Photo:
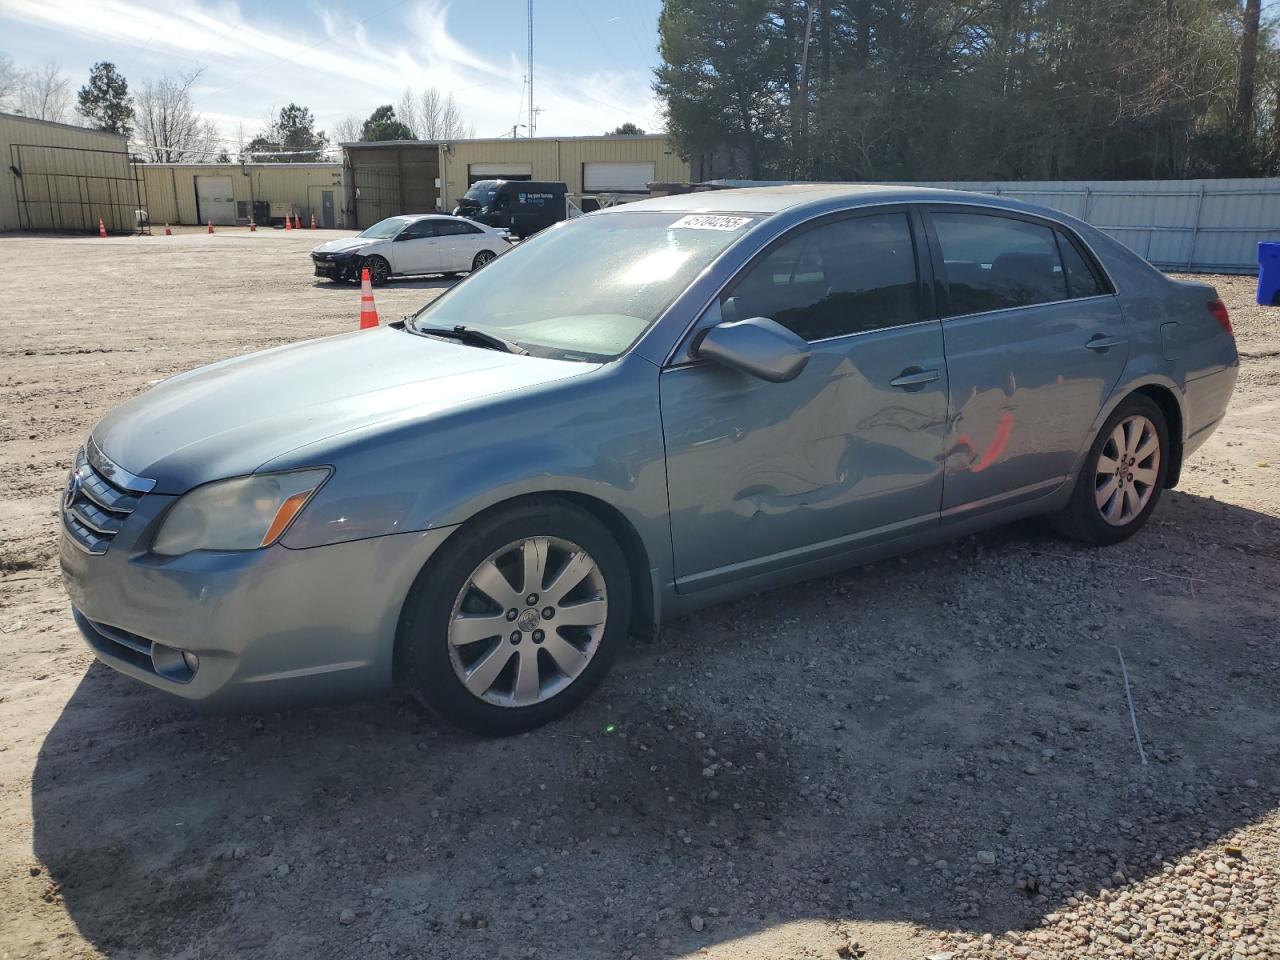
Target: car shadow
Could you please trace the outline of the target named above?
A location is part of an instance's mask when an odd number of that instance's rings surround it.
[[[1001,932],[1031,928],[1075,894],[1145,877],[1271,812],[1280,800],[1280,709],[1264,677],[1275,676],[1274,601],[1280,586],[1280,520],[1175,491],[1139,537],[1104,552],[1063,543],[1027,523],[687,616],[622,657],[605,685],[571,717],[525,736],[483,741],[432,721],[403,700],[252,716],[202,716],[98,665],[88,671],[42,746],[32,784],[34,846],[80,932],[105,955],[232,956],[664,957],[764,934],[788,922],[817,918],[831,925],[903,921],[933,931]],[[1146,760],[1140,761],[1116,647],[1123,651]]]
[[[378,291],[419,289],[424,290],[441,290],[450,288],[467,275],[450,277],[436,276],[405,278],[392,278],[374,287],[375,295]],[[315,278],[313,285],[315,289],[322,290],[338,291],[349,295],[352,289],[360,286],[358,282],[336,282],[322,278]]]

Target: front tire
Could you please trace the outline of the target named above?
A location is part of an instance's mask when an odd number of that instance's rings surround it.
[[[375,255],[364,258],[360,265],[360,270],[368,268],[370,274],[371,284],[377,286],[384,284],[390,278],[391,270],[388,260],[380,256]],[[357,270],[357,280],[361,280],[360,271]]]
[[[1100,430],[1083,464],[1068,506],[1050,520],[1055,529],[1064,536],[1096,545],[1110,545],[1128,538],[1141,529],[1156,506],[1167,477],[1171,450],[1166,419],[1158,405],[1146,396],[1135,394],[1122,402]]]
[[[483,735],[510,735],[537,727],[569,712],[602,681],[626,635],[631,603],[631,584],[625,557],[609,531],[590,515],[556,501],[536,500],[498,511],[461,530],[450,538],[418,577],[406,601],[397,635],[398,665],[403,682],[413,696],[452,723]]]

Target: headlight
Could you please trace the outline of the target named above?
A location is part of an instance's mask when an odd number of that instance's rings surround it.
[[[330,474],[328,467],[283,473],[256,475],[215,482],[197,488],[181,497],[166,516],[152,546],[153,553],[175,557],[196,550],[249,550],[268,546],[279,538]]]

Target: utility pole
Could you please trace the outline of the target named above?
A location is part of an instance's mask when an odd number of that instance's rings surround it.
[[[534,0],[528,0],[528,117],[527,134],[531,137],[535,135],[536,119],[536,112],[534,104]]]
[[[803,149],[807,156],[807,122],[809,109],[808,96],[808,60],[813,22],[816,8],[807,0],[805,29],[800,70],[800,143],[793,146],[792,174],[794,179],[797,161],[805,158],[799,155],[799,149]]]

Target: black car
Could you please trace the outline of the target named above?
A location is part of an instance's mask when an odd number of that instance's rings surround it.
[[[566,197],[567,187],[564,182],[482,180],[474,183],[459,201],[453,213],[489,226],[508,229],[512,235],[522,239],[565,219],[567,215]]]

